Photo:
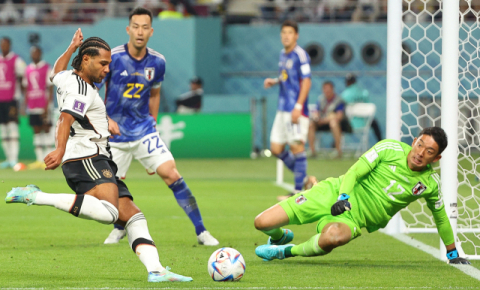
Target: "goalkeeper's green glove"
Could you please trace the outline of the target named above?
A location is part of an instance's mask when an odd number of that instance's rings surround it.
[[[350,196],[344,193],[340,195],[337,202],[331,207],[331,213],[334,217],[335,216],[339,215],[346,211],[350,211],[351,209],[351,205],[348,201],[348,198],[350,198]]]
[[[447,256],[449,265],[450,264],[471,264],[467,259],[459,257],[458,251],[455,248],[452,250],[447,251]]]

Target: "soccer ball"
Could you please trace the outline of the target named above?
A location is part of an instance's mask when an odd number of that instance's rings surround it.
[[[215,281],[236,281],[240,280],[243,276],[246,268],[244,259],[242,255],[236,250],[232,248],[225,247],[217,250],[210,256],[208,263],[208,271],[211,277]]]

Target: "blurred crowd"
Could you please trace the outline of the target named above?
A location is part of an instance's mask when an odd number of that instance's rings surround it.
[[[131,10],[138,6],[150,9],[155,15],[159,15],[162,11],[173,11],[182,17],[195,16],[206,16],[214,14],[221,0],[201,0],[197,1],[193,0],[0,0],[0,25],[11,24],[49,24],[72,23],[92,23],[103,17],[126,17]]]

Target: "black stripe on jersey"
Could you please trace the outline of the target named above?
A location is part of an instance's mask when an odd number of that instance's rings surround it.
[[[73,127],[70,127],[70,135],[72,138],[75,134],[75,131]]]
[[[77,74],[76,79],[77,77],[78,89],[78,94],[81,95],[82,94],[81,91],[81,86],[82,88],[79,78]]]
[[[90,123],[88,118],[86,116],[84,117],[74,112],[67,109],[61,111],[69,114],[72,115],[75,119],[80,125],[83,129],[89,130],[93,130],[94,131],[98,134],[91,123]]]
[[[86,97],[87,93],[87,85],[86,83],[80,76],[76,75],[77,81],[79,85],[79,94],[81,95],[85,95]]]

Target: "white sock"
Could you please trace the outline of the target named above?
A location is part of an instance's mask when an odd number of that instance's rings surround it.
[[[11,164],[15,164],[18,162],[19,144],[19,139],[18,124],[14,122],[9,122],[7,125],[7,130],[9,135],[10,141],[8,142],[9,146],[9,154],[7,159]]]
[[[133,250],[139,258],[146,268],[148,272],[158,271],[159,272],[165,269],[160,263],[157,249],[149,233],[146,219],[142,213],[137,213],[129,219],[125,227],[130,245]]]
[[[9,137],[8,130],[6,124],[0,124],[0,137],[2,140],[2,146],[3,150],[6,160],[8,160],[8,156],[10,155],[10,148],[8,139]]]
[[[39,162],[43,162],[43,157],[44,159],[43,152],[44,154],[42,138],[43,133],[38,133],[40,134],[34,134],[33,139],[34,149],[36,157],[36,161]]]
[[[51,194],[42,192],[38,192],[35,201],[34,205],[45,205],[52,206],[63,211],[67,212],[84,219],[94,220],[104,224],[112,224],[116,222],[118,218],[118,209],[108,202],[103,200],[100,200],[90,195],[59,194]]]

